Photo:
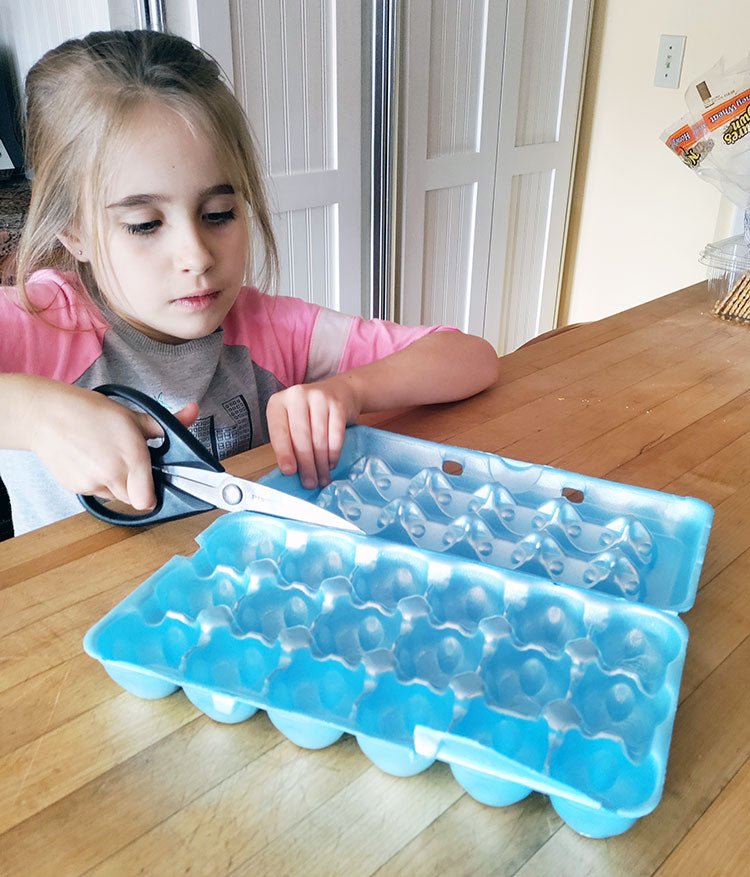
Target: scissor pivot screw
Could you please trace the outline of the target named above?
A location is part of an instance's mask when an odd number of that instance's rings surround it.
[[[237,505],[242,501],[243,495],[241,488],[234,484],[228,484],[222,490],[222,496],[225,502],[230,505]]]

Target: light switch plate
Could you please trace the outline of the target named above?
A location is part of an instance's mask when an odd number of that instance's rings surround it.
[[[654,84],[658,87],[671,88],[678,88],[686,40],[686,35],[660,35]]]

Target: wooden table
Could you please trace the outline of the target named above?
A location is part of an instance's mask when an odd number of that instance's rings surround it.
[[[280,735],[262,711],[240,725],[220,725],[204,717],[180,692],[160,701],[142,701],[123,691],[81,648],[82,636],[91,625],[174,554],[192,554],[195,537],[217,513],[136,531],[104,525],[83,514],[0,546],[0,871],[4,874],[227,874],[629,874],[715,874],[744,872],[750,859],[750,732],[750,330],[709,316],[703,283],[604,320],[540,341],[503,358],[503,376],[496,387],[463,403],[369,418],[391,430],[707,500],[717,510],[696,604],[684,617],[691,633],[663,798],[657,809],[625,834],[605,841],[587,840],[563,825],[544,796],[536,794],[502,810],[480,805],[463,792],[443,763],[407,780],[392,778],[371,764],[348,735],[323,751],[303,751]],[[274,465],[268,446],[234,458],[227,466],[237,475],[256,477]]]

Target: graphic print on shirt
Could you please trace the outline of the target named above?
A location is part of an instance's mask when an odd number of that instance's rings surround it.
[[[228,426],[216,426],[214,416],[199,417],[189,430],[195,435],[197,439],[219,459],[251,449],[253,433],[249,407],[245,398],[241,393],[221,403],[222,407],[234,421],[234,425]]]

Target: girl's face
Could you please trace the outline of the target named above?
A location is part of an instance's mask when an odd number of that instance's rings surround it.
[[[238,296],[244,277],[248,252],[248,239],[243,215],[244,205],[229,184],[210,140],[198,130],[192,131],[179,115],[160,102],[149,103],[137,112],[116,158],[116,166],[110,179],[104,207],[103,240],[104,257],[98,281],[111,307],[130,324],[155,340],[171,343],[207,336],[220,325]]]

